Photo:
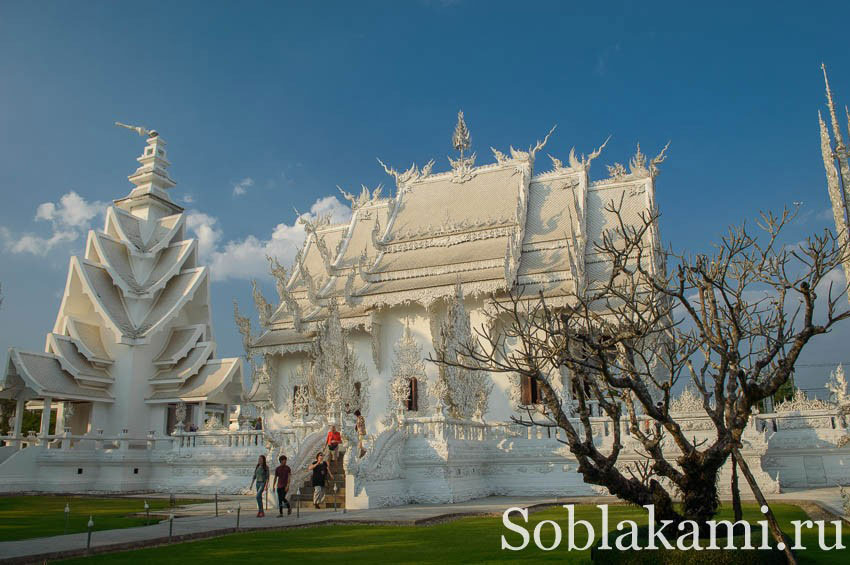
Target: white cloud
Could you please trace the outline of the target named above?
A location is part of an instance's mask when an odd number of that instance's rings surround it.
[[[3,241],[6,250],[16,254],[27,253],[43,256],[59,244],[75,241],[89,229],[93,220],[105,212],[107,204],[99,201],[88,202],[73,190],[61,196],[58,203],[50,202],[41,203],[37,208],[34,219],[38,221],[49,222],[52,229],[50,234],[45,236],[27,233],[18,237],[5,227],[0,231],[0,237]]]
[[[192,194],[186,193],[182,198],[182,202],[188,204],[194,203],[195,201],[194,197]]]
[[[305,238],[304,227],[296,222],[292,224],[281,223],[276,226],[267,240],[253,235],[237,240],[231,240],[219,245],[222,235],[217,218],[195,211],[190,211],[187,215],[187,226],[198,238],[201,261],[210,265],[213,280],[240,279],[249,279],[268,275],[269,268],[266,256],[273,256],[285,264],[291,262]],[[309,213],[302,214],[306,219],[314,220],[320,216],[329,216],[332,223],[349,221],[352,211],[334,196],[329,196],[318,200],[312,205]]]
[[[233,185],[233,197],[244,195],[248,191],[246,190],[254,185],[254,181],[251,177],[246,177],[241,180]]]

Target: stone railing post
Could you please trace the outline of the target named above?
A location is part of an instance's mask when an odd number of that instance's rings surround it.
[[[67,450],[71,448],[71,438],[70,440],[71,432],[71,428],[66,426],[63,432],[63,438],[61,442],[61,447],[63,450]]]
[[[98,429],[96,430],[95,443],[95,449],[98,450],[102,450],[103,448],[103,436],[104,430],[102,429]]]
[[[147,437],[147,450],[150,450],[149,451],[154,449],[156,444],[156,431],[152,430],[148,432]]]
[[[119,449],[125,451],[129,448],[128,429],[123,429],[119,437]]]

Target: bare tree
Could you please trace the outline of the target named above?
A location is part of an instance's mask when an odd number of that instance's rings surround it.
[[[741,446],[741,437],[755,406],[785,383],[807,342],[850,316],[850,312],[836,310],[847,286],[833,289],[828,275],[841,266],[847,252],[828,229],[789,249],[780,242],[780,234],[794,217],[794,211],[761,215],[762,239],[752,236],[746,225],[730,228],[711,253],[692,256],[660,251],[651,243],[658,215],[643,214],[638,222],[624,220],[622,201],[605,206],[617,223],[595,246],[611,267],[608,275],[558,307],[541,294],[529,296],[520,291],[493,301],[491,317],[454,356],[438,355],[434,362],[517,375],[534,381],[541,393],[541,404],[525,407],[520,424],[559,427],[586,483],[605,486],[611,494],[636,505],[655,504],[657,519],[708,521],[718,510],[717,478],[723,465]],[[673,387],[684,378],[702,395],[702,404],[714,427],[710,440],[699,443],[688,437],[670,410]],[[606,449],[593,437],[592,405],[612,421],[613,443]],[[623,428],[646,458],[643,464],[617,464],[624,447]],[[559,385],[561,367],[569,370],[570,387]],[[751,476],[742,458],[735,457],[746,477]],[[681,511],[674,507],[675,493],[682,497]]]

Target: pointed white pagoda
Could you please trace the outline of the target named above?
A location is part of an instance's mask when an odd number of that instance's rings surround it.
[[[42,353],[11,348],[0,389],[0,396],[17,400],[14,436],[19,437],[23,408],[42,409],[41,442],[47,444],[51,436],[118,435],[129,437],[160,437],[192,425],[202,428],[211,414],[220,423],[228,423],[229,406],[241,402],[242,374],[240,358],[216,359],[210,311],[209,268],[198,265],[197,240],[186,237],[183,209],[172,201],[167,191],[177,184],[169,177],[165,141],[154,131],[131,127],[148,139],[136,171],[128,177],[136,188],[108,208],[103,231],[90,230],[83,257],[72,256],[58,316]],[[49,429],[51,407],[58,407],[55,430]]]

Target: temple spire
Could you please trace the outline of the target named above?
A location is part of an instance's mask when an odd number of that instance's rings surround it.
[[[458,119],[452,138],[453,147],[460,152],[461,162],[463,159],[464,151],[470,148],[471,142],[471,138],[470,133],[465,122],[463,110],[458,112],[457,120]]]
[[[844,149],[844,144],[836,112],[832,92],[828,80],[827,72],[824,64],[822,63],[821,67],[823,72],[827,98],[827,102],[836,144],[836,151],[840,151]]]
[[[171,163],[167,160],[166,143],[156,130],[150,130],[144,127],[127,125],[116,121],[114,125],[134,131],[146,139],[146,145],[142,153],[137,159],[140,165],[127,179],[136,186],[127,197],[116,201],[116,204],[141,217],[152,217],[180,212],[182,208],[175,204],[166,191],[176,186],[176,182],[171,178],[168,172]],[[148,213],[154,208],[158,210],[154,215]]]

